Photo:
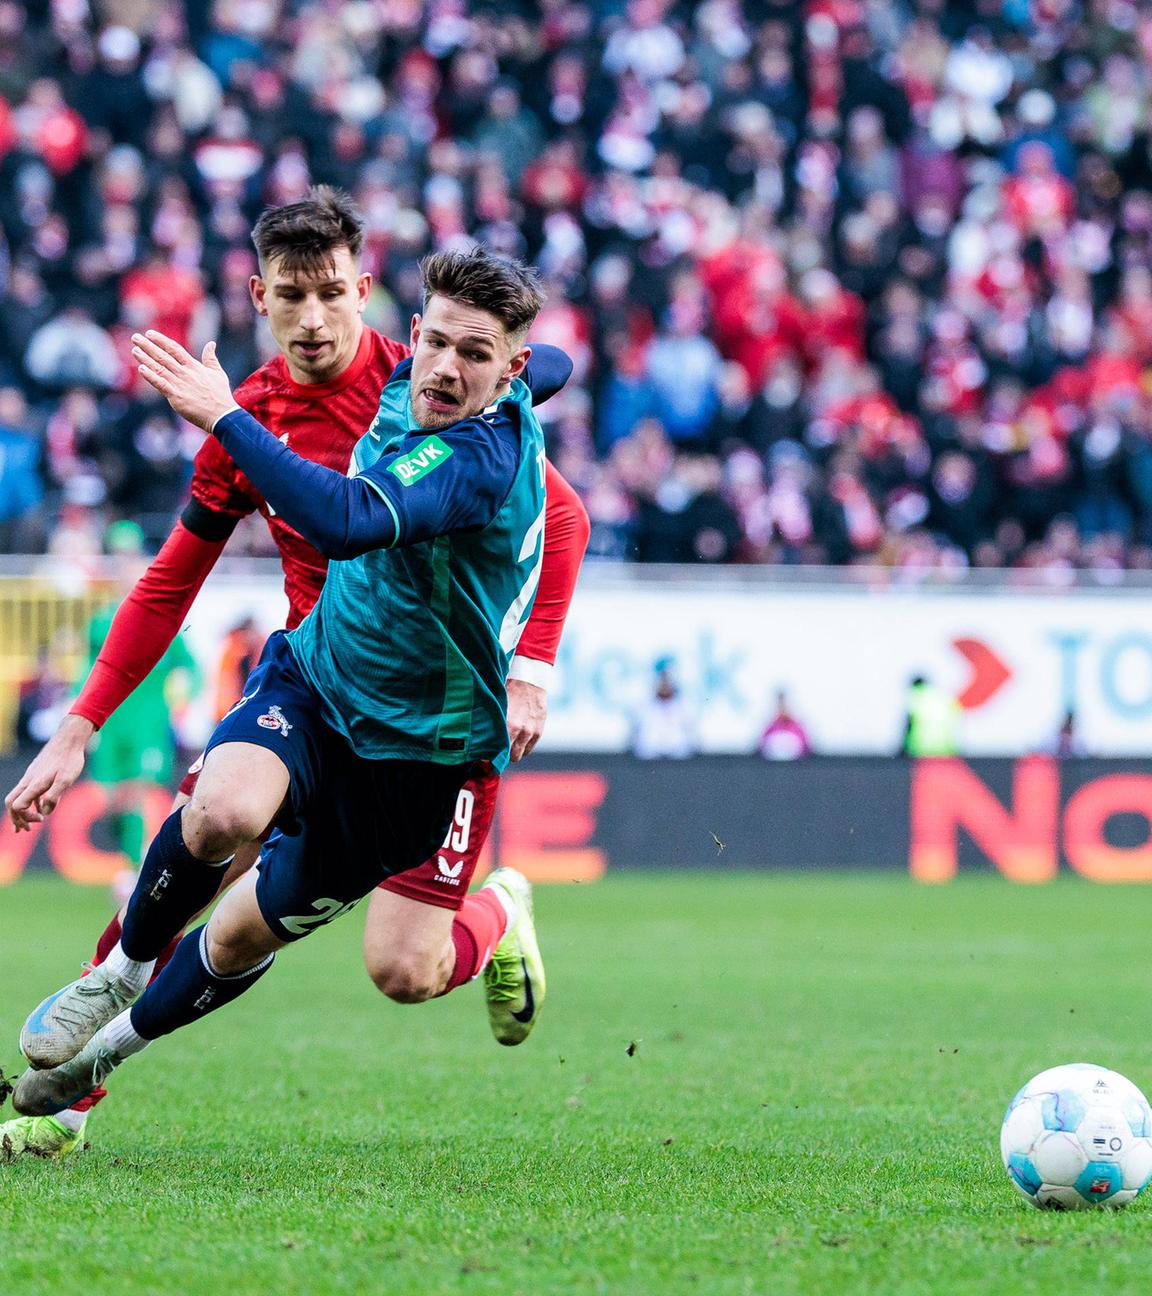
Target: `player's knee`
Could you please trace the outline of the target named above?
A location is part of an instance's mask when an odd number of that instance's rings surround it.
[[[367,963],[367,970],[374,984],[384,995],[398,1003],[421,1003],[433,997],[442,990],[442,978],[438,966],[417,960],[409,960],[393,958],[370,959]]]
[[[267,824],[260,822],[261,815],[239,798],[234,801],[216,798],[206,803],[194,798],[182,811],[182,832],[186,846],[193,855],[200,859],[211,860],[223,858],[259,836]]]
[[[222,977],[237,976],[253,968],[263,960],[269,952],[266,941],[262,941],[253,933],[241,928],[218,927],[215,931],[210,923],[205,943],[207,958],[211,971]]]

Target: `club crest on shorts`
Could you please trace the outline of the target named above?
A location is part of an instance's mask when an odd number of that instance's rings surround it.
[[[267,729],[278,729],[283,737],[287,737],[289,732],[293,727],[286,719],[279,705],[274,704],[269,707],[268,711],[257,718],[257,724]]]

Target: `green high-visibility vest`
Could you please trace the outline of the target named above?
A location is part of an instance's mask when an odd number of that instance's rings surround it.
[[[958,749],[958,721],[960,708],[956,700],[934,685],[918,685],[912,689],[909,704],[909,727],[906,742],[906,753],[911,756],[931,756],[954,755]]]

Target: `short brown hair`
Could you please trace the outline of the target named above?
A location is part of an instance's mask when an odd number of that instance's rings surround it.
[[[284,272],[291,274],[316,274],[332,267],[335,250],[346,246],[354,259],[359,257],[363,241],[363,218],[351,196],[345,191],[323,184],[309,189],[307,197],[303,200],[266,210],[256,224],[251,236],[262,266],[272,259],[278,259]]]
[[[478,246],[470,251],[441,251],[425,258],[419,263],[423,282],[425,310],[431,297],[437,295],[483,310],[495,316],[513,341],[521,340],[543,305],[545,297],[539,274],[535,269],[513,259],[497,256]]]

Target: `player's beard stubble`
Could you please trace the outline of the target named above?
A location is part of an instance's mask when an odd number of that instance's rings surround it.
[[[510,383],[497,381],[483,399],[444,410],[431,409],[422,391],[412,400],[412,414],[417,425],[424,430],[437,430],[476,416],[493,404],[510,388]]]

